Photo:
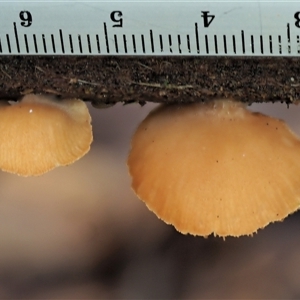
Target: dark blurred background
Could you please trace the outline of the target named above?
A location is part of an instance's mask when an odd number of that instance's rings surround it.
[[[180,235],[173,227],[159,220],[131,191],[126,162],[132,134],[138,125],[155,105],[147,103],[144,107],[134,104],[124,106],[118,104],[108,109],[98,110],[89,106],[93,119],[94,141],[88,154],[71,166],[58,168],[40,177],[24,178],[0,172],[0,298],[63,299],[184,299],[217,298],[244,299],[265,298],[300,299],[300,216],[296,213],[282,222],[271,224],[252,237],[230,238],[224,239],[211,236],[207,238]],[[251,110],[260,111],[286,120],[294,130],[300,135],[299,108],[283,104],[251,105]]]

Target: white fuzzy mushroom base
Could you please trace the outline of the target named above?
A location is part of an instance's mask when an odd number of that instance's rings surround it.
[[[92,136],[91,119],[86,104],[82,101],[77,99],[57,100],[41,96],[33,95],[27,95],[18,103],[13,105],[3,104],[0,107],[0,167],[2,170],[24,176],[40,175],[58,166],[62,166],[70,164],[80,158],[88,152],[93,138]]]
[[[129,171],[132,177],[132,187],[136,193],[159,218],[172,225],[180,232],[206,236],[212,233],[219,236],[238,236],[251,234],[264,227],[271,222],[281,220],[300,207],[300,141],[281,120],[248,111],[243,104],[228,100],[217,100],[208,104],[201,103],[185,105],[162,106],[152,112],[141,124],[134,135],[128,161]]]

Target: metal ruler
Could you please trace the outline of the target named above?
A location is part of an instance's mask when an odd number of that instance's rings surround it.
[[[0,55],[106,55],[187,56],[300,56],[300,1],[220,1],[181,1],[171,0],[159,1],[155,0],[149,1],[144,0],[132,1],[99,1],[54,0],[50,1],[36,0],[0,1]]]

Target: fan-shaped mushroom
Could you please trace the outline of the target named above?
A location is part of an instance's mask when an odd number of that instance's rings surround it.
[[[91,118],[86,105],[83,101],[76,99],[59,100],[49,97],[30,94],[25,96],[22,100],[15,104],[10,105],[6,102],[2,102],[0,106],[0,168],[5,171],[24,176],[40,175],[56,167],[71,164],[89,151],[92,138]]]
[[[300,204],[300,141],[281,120],[248,111],[243,104],[230,100],[216,100],[210,103],[198,103],[194,104],[161,106],[152,112],[141,124],[134,135],[128,160],[129,171],[132,177],[132,187],[136,193],[156,215],[167,223],[174,225],[179,232],[206,236],[212,233],[221,236],[232,236],[249,235],[270,223],[282,219],[299,208]]]

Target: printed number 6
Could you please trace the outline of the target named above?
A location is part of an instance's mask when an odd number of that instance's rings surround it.
[[[28,11],[21,11],[19,15],[20,19],[22,20],[21,25],[21,26],[26,27],[30,27],[32,23],[32,16],[30,12]]]

